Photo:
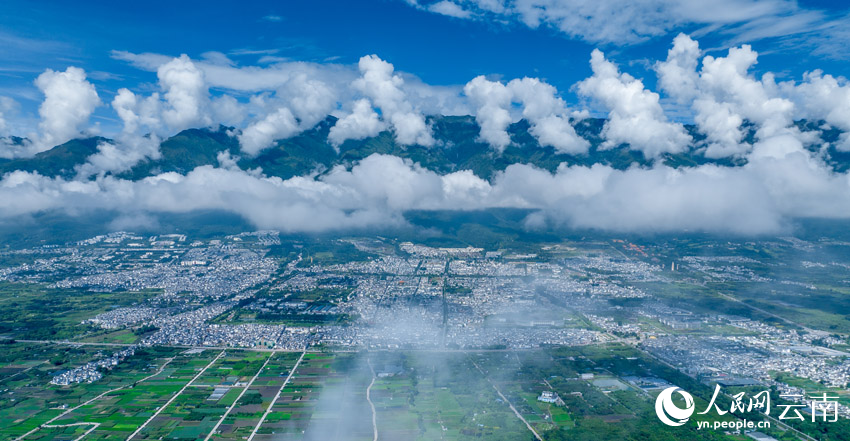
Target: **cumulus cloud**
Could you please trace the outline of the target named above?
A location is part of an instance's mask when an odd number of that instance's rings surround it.
[[[767,73],[759,80],[747,72],[757,61],[758,54],[748,45],[731,48],[726,57],[705,56],[702,60],[702,69],[697,71],[700,53],[697,42],[685,35],[681,34],[674,39],[673,47],[668,51],[667,60],[656,65],[660,87],[682,104],[689,104],[694,112],[694,120],[699,131],[706,136],[705,156],[712,158],[743,155],[752,147],[741,142],[744,136],[742,125],[746,120],[757,126],[756,137],[763,139],[787,133],[793,120],[794,104],[788,99],[780,96],[772,74]]]
[[[507,86],[513,93],[514,99],[522,104],[522,117],[528,120],[531,124],[530,133],[537,138],[541,145],[554,147],[558,152],[573,154],[579,154],[586,153],[589,147],[589,143],[578,135],[569,121],[568,109],[563,99],[557,96],[557,90],[552,86],[535,78],[526,78],[511,80]]]
[[[226,126],[239,126],[246,119],[247,113],[246,106],[242,104],[235,98],[229,95],[222,95],[211,100],[210,105],[211,113],[214,123],[222,124]]]
[[[120,88],[110,104],[124,124],[121,131],[113,140],[100,142],[97,147],[98,151],[87,158],[85,163],[76,167],[77,176],[81,179],[87,179],[93,175],[101,175],[107,173],[119,173],[130,169],[141,161],[146,159],[155,160],[161,157],[159,146],[162,139],[156,134],[162,130],[162,110],[163,104],[160,99],[159,94],[155,93],[147,97],[140,97],[128,89]]]
[[[703,60],[703,66],[700,76],[701,86],[719,101],[732,104],[740,111],[743,117],[760,125],[759,136],[771,136],[787,126],[793,121],[792,116],[793,105],[788,99],[772,96],[771,90],[776,89],[772,74],[766,73],[760,82],[746,73],[756,63],[757,53],[748,45],[744,45],[739,48],[731,48],[726,57],[716,57],[706,56]]]
[[[512,98],[512,92],[501,82],[488,81],[484,76],[478,76],[465,85],[464,92],[475,108],[476,121],[480,127],[479,140],[484,142],[501,151],[510,144],[511,140],[506,130],[512,121],[509,109]]]
[[[146,97],[138,95],[127,88],[120,88],[111,105],[123,122],[123,133],[151,132],[161,136],[167,136],[185,129],[209,126],[218,123],[240,123],[245,119],[245,107],[230,95],[222,95],[214,98],[210,96],[208,83],[204,72],[197,63],[184,54],[176,58],[160,56],[151,56],[150,65],[143,65],[156,72],[159,86],[161,92],[155,92]]]
[[[730,103],[720,103],[711,98],[704,98],[693,101],[693,108],[696,112],[694,119],[699,131],[706,135],[707,147],[703,155],[709,158],[719,158],[740,155],[747,152],[750,147],[741,142],[744,135],[741,127],[744,121],[743,117],[735,111]]]
[[[697,88],[697,76],[696,72],[701,54],[698,43],[685,34],[679,34],[674,38],[672,47],[668,52],[666,61],[656,63],[656,70],[658,77],[658,86],[673,97],[681,104],[688,103],[697,98],[699,92]]]
[[[124,135],[111,142],[102,142],[98,144],[96,153],[88,157],[85,163],[76,167],[77,176],[82,179],[87,179],[91,176],[108,173],[119,173],[130,169],[142,160],[147,159],[155,160],[161,158],[160,145],[160,140],[156,135],[140,136],[128,136]]]
[[[212,121],[206,111],[209,95],[202,71],[184,54],[160,66],[157,71],[158,81],[164,93],[166,105],[162,112],[162,120],[173,130],[181,130],[192,127],[210,125]]]
[[[462,86],[435,86],[426,84],[412,75],[396,72],[390,64],[376,57],[366,57],[356,66],[288,61],[265,67],[231,65],[221,58],[209,55],[209,60],[190,61],[202,74],[208,87],[244,93],[256,93],[246,105],[227,95],[212,99],[203,115],[238,128],[250,115],[249,124],[264,124],[264,119],[286,106],[294,115],[301,130],[306,130],[325,111],[341,118],[331,143],[339,146],[349,135],[353,138],[379,133],[383,123],[392,128],[401,142],[410,143],[419,138],[427,145],[432,139],[423,114],[463,115],[473,114],[481,127],[480,139],[500,151],[511,142],[505,130],[510,123],[524,117],[532,124],[532,133],[540,142],[568,153],[582,153],[585,141],[572,134],[568,115],[586,114],[586,110],[577,111],[557,110],[531,121],[515,86],[503,93],[490,84],[494,96],[484,89],[486,78],[476,79],[466,85],[467,93],[461,93]],[[656,65],[659,87],[676,102],[690,109],[698,130],[706,139],[699,146],[707,157],[744,156],[753,147],[744,142],[743,122],[756,123],[757,139],[763,139],[792,130],[788,122],[801,118],[823,118],[831,112],[827,107],[838,109],[828,118],[831,125],[846,130],[838,115],[845,100],[839,98],[846,88],[843,78],[810,74],[798,86],[792,82],[776,84],[771,74],[757,78],[748,72],[757,61],[757,54],[748,46],[735,47],[722,57],[702,57],[697,42],[685,35],[678,35],[666,59]],[[581,83],[594,99],[606,105],[611,120],[606,128],[607,148],[625,142],[651,156],[664,152],[681,151],[688,139],[679,125],[670,123],[654,102],[657,94],[643,88],[641,81],[619,73],[615,65],[609,79],[603,81],[598,73]],[[686,16],[711,17],[725,23],[734,23],[736,14],[760,16],[779,10],[790,11],[791,3],[777,2],[771,9],[760,3],[745,2],[724,12],[722,8],[701,6],[696,3],[685,5],[692,10]],[[113,56],[154,72],[175,59],[161,55],[115,52]],[[492,1],[463,2],[464,7],[478,8],[476,13],[516,14],[521,3]],[[368,112],[354,102],[365,98],[378,111]],[[827,97],[822,89],[831,80],[838,86],[828,85],[836,93]],[[837,148],[850,148],[850,138],[843,136]],[[600,55],[597,65],[614,66]],[[661,10],[680,7],[664,4]],[[163,101],[158,104],[164,109],[171,105]],[[364,127],[354,127],[356,121],[364,122]],[[437,3],[421,3],[422,9]],[[370,118],[376,115],[381,125]],[[549,97],[540,102],[553,102]],[[356,106],[361,112],[352,114]]]
[[[94,86],[86,80],[86,75],[84,70],[74,67],[69,67],[63,72],[59,72],[48,69],[36,79],[35,84],[42,92],[45,98],[38,110],[42,120],[39,124],[39,133],[33,144],[34,149],[33,153],[46,150],[76,137],[85,126],[94,110],[101,103]]]
[[[850,85],[845,77],[835,77],[818,70],[804,74],[803,81],[799,84],[789,81],[780,84],[780,88],[795,102],[802,115],[806,118],[814,120],[821,120],[846,132],[850,132]],[[850,138],[847,133],[843,133],[837,148],[842,151],[850,151]]]
[[[97,153],[88,158],[85,164],[77,167],[78,176],[82,178],[105,173],[116,173],[128,170],[141,161],[147,159],[155,160],[161,157],[159,146],[162,137],[188,128],[208,126],[213,123],[213,115],[216,122],[240,122],[244,117],[243,107],[233,98],[225,95],[211,100],[203,74],[185,54],[160,65],[157,69],[157,75],[162,94],[154,93],[146,97],[140,96],[126,88],[119,89],[112,102],[111,106],[123,123],[122,131],[112,141],[99,143]]]
[[[328,138],[332,145],[338,147],[346,140],[350,139],[359,140],[374,136],[386,129],[385,123],[381,121],[379,115],[374,110],[368,99],[363,98],[354,102],[351,113],[339,119],[333,127],[331,127]]]
[[[624,143],[632,149],[641,151],[647,158],[653,158],[663,153],[677,153],[686,150],[691,139],[681,124],[669,122],[666,117],[659,101],[659,95],[644,88],[643,82],[625,73],[620,73],[617,66],[607,60],[602,52],[597,49],[592,52],[591,60],[592,76],[578,83],[577,88],[580,94],[597,101],[609,111],[608,119],[603,130],[603,135],[606,139],[603,147],[612,148]]]
[[[242,151],[252,156],[271,146],[275,140],[287,138],[299,132],[299,128],[298,123],[293,114],[287,107],[281,107],[276,111],[267,115],[260,120],[250,125],[239,134],[238,137]]]
[[[406,143],[422,142],[430,146],[430,131],[424,121],[424,114],[465,115],[470,111],[461,94],[461,86],[437,86],[424,83],[413,75],[395,71],[390,64],[376,58],[364,57],[363,69],[372,69],[364,73],[360,65],[350,66],[328,63],[324,64],[295,61],[281,61],[265,67],[251,66],[234,66],[214,60],[192,60],[192,64],[201,71],[207,87],[243,95],[247,93],[255,94],[247,105],[232,102],[227,95],[212,99],[212,114],[214,122],[222,122],[219,115],[223,109],[230,116],[229,125],[237,126],[249,115],[253,115],[248,124],[259,122],[268,114],[276,112],[280,107],[288,107],[298,120],[302,129],[306,130],[329,114],[344,117],[358,99],[366,98],[380,110],[380,115]],[[161,66],[174,60],[167,56],[149,53],[137,54],[114,50],[112,57],[128,62],[141,69],[156,72]],[[383,77],[379,69],[389,67],[389,74]],[[379,86],[388,83],[395,91]],[[385,64],[375,62],[368,65],[373,60],[379,60]]]
[[[238,136],[242,150],[247,154],[252,156],[273,145],[273,141],[290,137],[304,130],[310,129],[326,117],[337,107],[337,95],[334,87],[320,80],[309,78],[305,73],[299,73],[291,78],[277,90],[273,99],[269,100],[259,99],[254,101],[262,106],[274,109],[252,123]]]
[[[559,152],[573,154],[586,153],[590,143],[578,136],[569,120],[569,112],[565,103],[557,94],[557,90],[552,86],[535,78],[514,79],[505,85],[500,82],[487,80],[484,76],[478,76],[464,86],[464,92],[475,108],[475,116],[480,128],[479,139],[501,152],[511,143],[507,128],[514,119],[511,114],[513,102],[521,106],[521,116],[531,123],[530,133],[544,146],[552,146]]]
[[[338,94],[336,88],[321,80],[312,78],[302,73],[293,76],[278,93],[287,98],[294,114],[304,128],[310,128],[322,120],[336,108]]]
[[[339,115],[349,126],[335,130],[334,144],[341,144],[349,132],[356,137],[360,133],[375,133],[376,124],[354,130],[351,124],[365,112],[349,116],[339,109],[355,109],[354,102],[364,98],[380,111],[379,118],[392,129],[398,142],[405,144],[433,145],[434,141],[422,110],[440,114],[466,114],[466,109],[459,97],[459,88],[448,86],[431,86],[412,76],[395,72],[392,65],[373,55],[361,58],[356,71],[347,66],[298,62],[281,62],[268,67],[239,67],[216,61],[196,61],[191,63],[200,71],[207,86],[242,92],[257,92],[247,107],[224,97],[212,100],[213,116],[220,107],[235,117],[230,120],[244,119],[246,112],[255,114],[244,130],[250,133],[244,139],[256,139],[250,132],[272,133],[270,125],[276,121],[284,124],[278,136],[290,136],[314,126],[329,114]],[[124,52],[114,52],[113,57],[128,61],[145,70],[163,69],[166,64],[177,62],[155,54],[135,54]],[[299,130],[289,130],[283,107],[290,111],[297,121]],[[271,141],[264,141],[262,146],[252,145],[246,147],[246,153],[254,154],[271,145]]]
[[[123,123],[122,133],[131,134],[137,133],[141,129],[145,129],[155,131],[160,128],[160,114],[161,104],[159,99],[159,95],[155,93],[146,98],[141,98],[128,89],[122,87],[118,91],[111,104],[114,109]]]
[[[416,144],[426,146],[430,146],[435,143],[431,133],[430,127],[426,125],[424,115],[413,107],[402,88],[404,81],[401,75],[395,74],[393,65],[381,59],[375,55],[369,55],[361,58],[358,64],[361,76],[352,83],[354,87],[373,102],[380,109],[383,119],[390,124],[399,143],[406,145]]]

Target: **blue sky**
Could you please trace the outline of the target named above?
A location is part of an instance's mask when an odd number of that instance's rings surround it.
[[[722,17],[703,20],[691,18],[701,10],[681,12],[685,17],[671,19],[631,41],[601,36],[606,29],[595,30],[599,23],[568,23],[562,27],[558,17],[530,28],[521,12],[495,13],[487,9],[485,0],[466,0],[457,5],[470,17],[458,18],[433,12],[435,3],[397,0],[336,1],[332,0],[268,2],[150,1],[143,2],[83,1],[78,2],[5,0],[0,15],[0,93],[19,101],[22,119],[34,118],[41,95],[31,82],[45,69],[63,70],[69,65],[84,68],[106,104],[120,86],[142,91],[157,81],[154,73],[140,70],[111,56],[113,50],[176,56],[184,53],[197,60],[210,51],[224,53],[238,65],[263,65],[281,59],[354,64],[363,55],[374,53],[394,64],[396,70],[410,73],[433,85],[463,84],[479,74],[506,79],[528,76],[538,77],[555,86],[571,102],[571,86],[591,74],[588,62],[591,49],[599,47],[624,70],[643,80],[652,88],[656,75],[648,69],[654,61],[664,58],[674,36],[680,32],[697,34],[702,48],[719,55],[745,37],[760,55],[756,71],[773,71],[779,79],[798,79],[803,72],[818,69],[845,77],[849,64],[843,49],[847,32],[842,30],[847,11],[840,2],[726,1],[731,4],[743,3],[742,10],[755,4],[765,7],[759,13],[735,15],[734,9]],[[623,10],[616,13],[625,23],[654,26],[659,17],[644,17],[644,10]],[[108,126],[115,117],[102,107],[93,116]],[[588,24],[591,33],[579,28]]]

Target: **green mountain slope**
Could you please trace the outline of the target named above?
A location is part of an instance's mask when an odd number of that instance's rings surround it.
[[[624,145],[602,150],[604,119],[591,118],[576,122],[576,132],[591,143],[589,153],[582,155],[563,154],[551,147],[541,146],[531,134],[529,122],[522,120],[509,126],[508,131],[513,143],[500,153],[478,140],[479,127],[472,116],[432,116],[427,118],[437,142],[433,147],[399,145],[388,130],[368,139],[347,141],[336,149],[326,141],[329,131],[337,119],[330,116],[315,127],[289,139],[281,140],[255,157],[248,157],[240,152],[238,138],[230,135],[234,129],[222,126],[211,129],[191,129],[183,131],[161,143],[161,159],[143,161],[128,171],[118,174],[122,178],[135,180],[165,172],[186,173],[201,165],[218,166],[217,154],[224,151],[238,158],[238,165],[245,170],[259,168],[267,175],[286,179],[296,176],[325,171],[337,165],[350,166],[375,153],[388,154],[407,159],[440,174],[463,170],[471,170],[480,177],[489,179],[512,164],[529,164],[553,172],[560,164],[589,166],[595,164],[603,164],[619,169],[653,164],[642,155]],[[89,138],[71,141],[30,158],[0,161],[0,174],[15,170],[34,171],[49,176],[73,177],[75,166],[84,163],[86,158],[97,151],[97,143],[109,140],[102,138]],[[679,154],[663,156],[658,160],[672,167],[686,167],[709,163],[727,166],[741,165],[746,161],[740,158],[708,159],[694,148]],[[842,152],[831,146],[820,153],[836,171],[850,170],[850,152]],[[796,124],[802,130],[820,130],[825,141],[835,144],[842,133],[835,129],[821,129],[822,123],[801,121]],[[704,137],[692,126],[685,126],[698,144]],[[746,125],[747,142],[754,141],[754,127]],[[821,149],[820,145],[808,147],[813,151]]]
[[[0,175],[17,170],[38,173],[45,176],[59,176],[65,178],[69,178],[75,175],[74,167],[83,164],[89,156],[97,152],[97,145],[108,140],[100,137],[92,137],[92,138],[72,140],[29,158],[18,158],[0,163]]]

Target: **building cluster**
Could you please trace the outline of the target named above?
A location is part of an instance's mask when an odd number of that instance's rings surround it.
[[[101,358],[70,370],[64,371],[59,373],[53,377],[50,383],[56,385],[68,385],[78,383],[91,383],[102,378],[103,374],[102,372],[113,368],[126,358],[133,356],[135,353],[135,347],[129,347],[113,353],[111,356]]]
[[[136,325],[136,324],[150,321],[162,315],[162,310],[158,308],[138,306],[128,307],[117,308],[100,314],[82,322],[90,324],[106,329],[114,329]]]
[[[538,401],[553,404],[560,406],[564,406],[565,404],[563,400],[558,396],[557,392],[551,391],[542,391],[540,395],[537,399]]]
[[[691,376],[722,383],[724,378],[734,378],[737,385],[741,379],[752,379],[758,384],[790,390],[790,386],[782,381],[782,374],[807,379],[826,387],[845,389],[850,385],[850,354],[818,346],[814,346],[791,333],[777,330],[776,334],[737,336],[666,336],[645,340],[641,345],[645,349]],[[843,413],[850,416],[846,408]]]
[[[216,299],[226,297],[266,281],[278,268],[278,260],[265,257],[266,250],[262,247],[280,242],[276,235],[255,233],[231,237],[224,241],[216,240],[187,244],[185,235],[175,234],[143,237],[124,232],[92,237],[67,247],[41,250],[44,257],[0,270],[0,280],[46,282],[57,288],[81,288],[99,292],[132,291],[150,289],[162,291],[162,298],[171,299],[188,294],[197,297]]]
[[[746,265],[756,264],[759,262],[751,258],[739,256],[687,256],[682,259],[688,266],[692,270],[697,271],[705,275],[710,280],[714,281],[755,282],[770,282],[771,279],[759,275],[752,269]]]

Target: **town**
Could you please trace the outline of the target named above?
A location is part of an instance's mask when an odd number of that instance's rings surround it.
[[[261,231],[202,240],[179,235],[142,236],[127,232],[111,233],[64,246],[3,251],[26,262],[0,269],[0,279],[11,282],[43,283],[55,289],[81,289],[100,293],[146,292],[150,295],[136,304],[114,307],[81,321],[96,334],[135,331],[141,337],[130,347],[54,375],[53,385],[95,382],[141,347],[238,348],[272,351],[423,351],[527,350],[622,343],[643,351],[704,384],[775,387],[785,394],[805,394],[801,381],[846,391],[850,379],[850,362],[846,333],[809,327],[747,307],[728,312],[695,308],[657,292],[657,287],[675,285],[702,291],[711,283],[742,283],[811,291],[811,284],[776,279],[758,258],[735,256],[683,256],[671,262],[651,258],[646,249],[624,241],[597,242],[583,249],[575,244],[547,245],[534,252],[461,247],[438,247],[368,238],[339,238],[321,244],[330,251],[314,251],[315,243],[287,243],[277,232]],[[802,268],[837,267],[834,261],[819,263],[804,259]],[[777,245],[794,251],[811,244],[791,243]],[[837,413],[850,418],[850,407],[842,402]]]

